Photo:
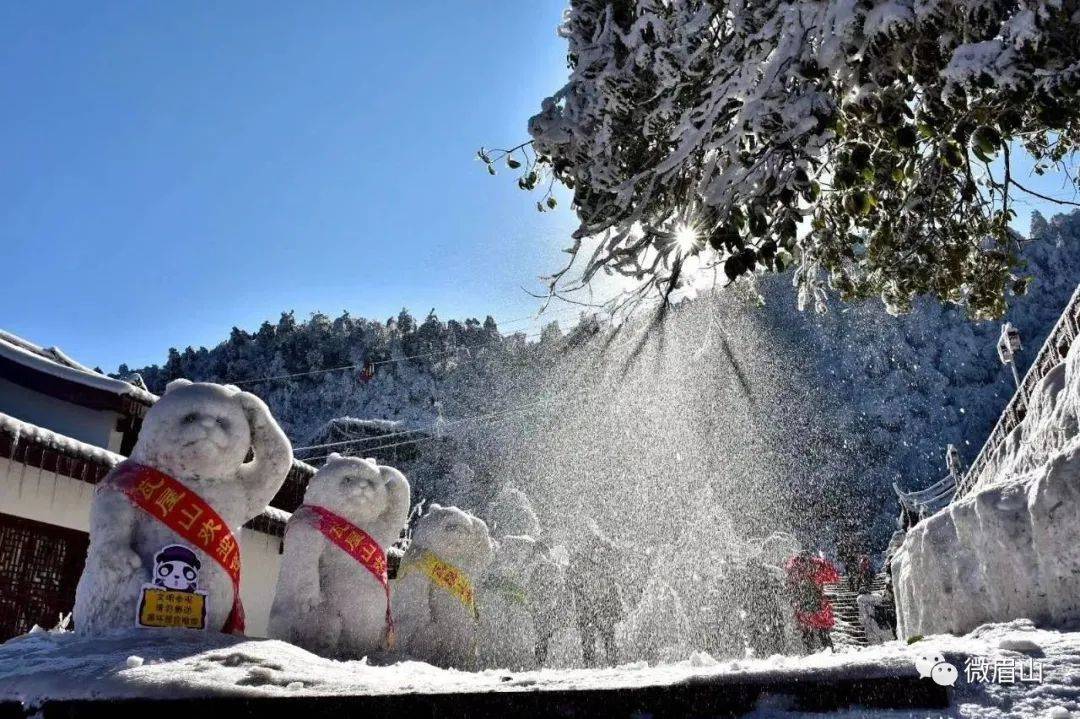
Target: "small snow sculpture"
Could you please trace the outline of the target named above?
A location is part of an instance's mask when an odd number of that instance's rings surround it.
[[[288,524],[280,573],[270,616],[268,634],[326,656],[359,657],[370,655],[392,642],[392,622],[388,612],[389,591],[386,581],[386,550],[398,538],[409,513],[410,486],[404,475],[392,467],[378,465],[374,460],[331,455],[310,481],[302,505],[293,515]]]
[[[567,584],[572,594],[577,626],[582,640],[582,656],[585,666],[595,666],[598,661],[596,649],[597,639],[601,641],[605,665],[616,665],[619,654],[616,638],[616,625],[626,616],[626,606],[620,581],[626,572],[625,550],[604,534],[592,518],[586,518],[584,537],[576,544],[570,558],[566,576]]]
[[[292,463],[291,445],[266,406],[258,397],[230,386],[175,380],[145,417],[140,436],[130,458],[116,466],[99,487],[91,505],[90,544],[85,568],[77,589],[74,611],[77,632],[94,634],[132,626],[145,584],[153,587],[158,556],[179,545],[195,556],[199,589],[206,592],[206,629],[243,632],[243,610],[239,602],[240,550],[236,540],[242,524],[260,513],[283,483]],[[254,459],[245,462],[250,451]]]
[[[498,542],[493,563],[489,566],[478,590],[480,613],[480,653],[482,666],[519,670],[543,666],[580,666],[582,661],[581,639],[574,628],[575,620],[573,599],[566,584],[564,572],[543,543],[526,536],[507,536]],[[568,640],[566,630],[570,630],[572,636]]]
[[[535,668],[537,661],[538,632],[534,621],[533,610],[535,587],[532,580],[533,571],[542,559],[539,544],[529,536],[508,536],[499,541],[493,563],[488,567],[478,592],[479,603],[482,608],[479,626],[481,664],[486,667],[522,670]]]
[[[432,504],[416,523],[410,545],[404,556],[393,586],[393,608],[397,629],[398,645],[405,656],[439,666],[466,669],[475,669],[478,660],[477,633],[478,609],[474,586],[493,559],[494,548],[486,522],[457,508]]]
[[[689,656],[690,624],[679,593],[657,572],[650,576],[638,603],[617,627],[616,634],[620,654],[624,656],[635,656],[652,662],[681,660]]]
[[[527,495],[512,484],[507,484],[495,497],[490,504],[487,515],[490,519],[493,533],[497,537],[514,535],[519,536],[528,536],[538,540],[542,533],[540,522]]]

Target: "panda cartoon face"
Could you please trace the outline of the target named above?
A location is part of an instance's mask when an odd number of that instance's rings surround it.
[[[153,572],[153,583],[157,586],[168,589],[194,593],[198,587],[198,574],[201,566],[201,562],[192,550],[182,545],[170,545],[163,548],[155,557],[155,566]]]

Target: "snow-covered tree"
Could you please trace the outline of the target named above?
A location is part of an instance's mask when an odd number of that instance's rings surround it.
[[[1011,154],[1022,148],[1037,160],[1037,173],[1062,166],[1080,142],[1080,5],[1075,0],[599,0],[572,0],[559,33],[568,40],[569,79],[529,122],[530,142],[507,150],[480,150],[491,171],[503,161],[519,174],[519,187],[546,191],[537,207],[554,207],[553,183],[570,187],[579,221],[568,266],[551,277],[552,293],[588,283],[601,270],[638,279],[637,293],[670,292],[696,267],[717,267],[732,280],[751,271],[796,265],[801,304],[821,304],[829,287],[845,299],[880,296],[891,311],[905,311],[920,294],[959,304],[977,319],[1002,315],[1009,292],[1022,293],[1027,278],[1018,275],[1018,248],[1009,227],[1016,193],[1030,192],[1011,170]],[[579,255],[587,256],[576,282],[563,283]]]

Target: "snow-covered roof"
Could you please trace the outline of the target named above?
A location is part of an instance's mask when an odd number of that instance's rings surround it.
[[[406,431],[418,433],[430,428],[430,423],[407,422],[403,420],[394,420],[343,416],[330,419],[309,435],[303,444],[319,446],[324,443],[359,438],[373,437]]]
[[[104,375],[72,359],[56,347],[44,348],[8,332],[0,330],[0,359],[4,359],[43,374],[114,395],[130,397],[141,404],[148,406],[154,403],[157,397],[151,393],[130,383]]]
[[[124,460],[123,456],[4,414],[0,412],[0,457],[7,457],[18,463],[39,468],[93,484],[99,482],[115,465]],[[246,524],[250,529],[281,537],[290,513],[268,506],[260,515]],[[301,471],[308,466],[304,465],[298,470],[294,465],[294,471]]]

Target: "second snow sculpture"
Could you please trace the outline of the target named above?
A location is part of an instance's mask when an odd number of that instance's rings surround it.
[[[269,624],[268,634],[326,656],[362,657],[377,651],[393,642],[393,623],[389,610],[389,588],[386,577],[386,549],[397,539],[409,513],[410,485],[397,469],[377,465],[375,461],[331,454],[324,466],[312,478],[305,493],[304,505],[293,514],[286,533],[284,553]]]
[[[259,514],[281,486],[292,464],[291,445],[260,398],[234,387],[176,379],[146,415],[132,456],[115,467],[97,489],[91,506],[90,543],[85,568],[78,585],[74,610],[77,631],[90,634],[134,626],[183,626],[242,633],[245,625],[239,595],[241,560],[237,538],[243,523]],[[176,603],[193,606],[188,612],[168,611]],[[173,590],[187,597],[171,596]],[[250,451],[255,458],[245,462]]]
[[[478,658],[477,635],[478,611],[474,586],[493,558],[494,550],[487,525],[480,519],[457,508],[432,504],[426,513],[417,520],[411,543],[403,558],[394,583],[393,605],[400,647],[405,656],[439,666],[466,669],[476,669]]]

